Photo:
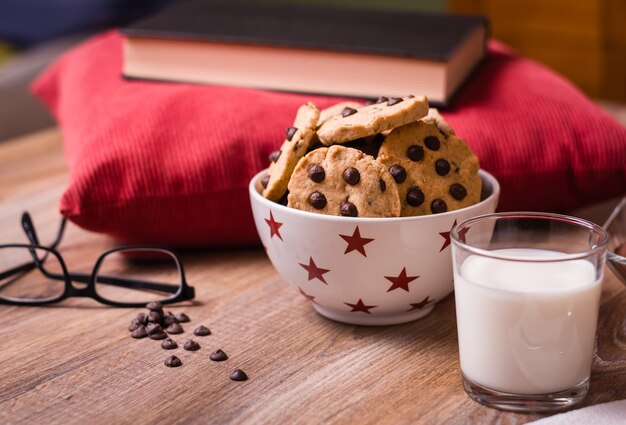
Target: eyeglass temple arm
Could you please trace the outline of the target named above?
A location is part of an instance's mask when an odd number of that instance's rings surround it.
[[[22,227],[28,238],[32,244],[39,245],[39,242],[31,216],[28,212],[23,212],[21,220]],[[60,242],[64,233],[65,228],[67,220],[65,217],[63,217],[56,237],[52,244],[48,247],[52,248],[56,248]]]
[[[16,274],[29,271],[35,268],[36,267],[35,263],[30,262],[32,263],[26,263],[0,273],[0,280],[2,280],[12,276]]]

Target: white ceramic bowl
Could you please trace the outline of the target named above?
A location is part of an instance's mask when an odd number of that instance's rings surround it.
[[[316,311],[327,318],[346,323],[364,325],[386,325],[402,323],[417,319],[429,313],[437,302],[453,291],[453,279],[449,232],[455,224],[471,217],[494,212],[496,208],[500,190],[498,182],[491,174],[481,170],[479,174],[483,182],[483,195],[479,203],[463,209],[427,216],[391,218],[357,218],[325,215],[293,209],[262,198],[260,180],[268,172],[264,169],[251,180],[249,190],[254,220],[262,242],[272,263],[284,279],[311,302]]]

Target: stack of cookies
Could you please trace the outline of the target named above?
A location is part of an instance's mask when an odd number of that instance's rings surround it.
[[[271,154],[269,172],[261,181],[264,197],[297,209],[325,214],[355,217],[391,217],[435,214],[458,209],[477,203],[480,197],[481,181],[478,175],[479,163],[477,157],[435,110],[429,109],[426,97],[407,96],[403,98],[391,98],[381,97],[374,103],[363,105],[356,102],[343,102],[321,111],[311,102],[299,108],[292,127],[286,128],[286,138],[280,149]]]

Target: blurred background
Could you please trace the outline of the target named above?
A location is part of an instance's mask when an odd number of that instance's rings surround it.
[[[506,43],[523,55],[541,62],[567,78],[626,126],[626,0],[349,0],[262,0],[275,3],[302,3],[332,6],[378,9],[415,10],[440,13],[477,14],[489,17],[492,37]],[[63,52],[82,40],[105,29],[122,25],[153,12],[172,0],[1,0],[0,5],[0,140],[12,138],[55,125],[53,120],[42,105],[28,93],[28,86],[35,76]]]

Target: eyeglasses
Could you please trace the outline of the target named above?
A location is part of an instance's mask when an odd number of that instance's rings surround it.
[[[55,240],[49,247],[40,244],[30,215],[26,212],[22,216],[21,224],[31,244],[8,244],[0,245],[0,304],[35,306],[56,303],[70,297],[89,297],[103,304],[120,307],[141,307],[152,301],[160,301],[163,305],[193,299],[195,295],[195,289],[187,284],[181,260],[175,252],[168,248],[154,245],[142,245],[122,246],[105,251],[98,258],[90,274],[68,272],[65,262],[56,248],[62,239],[67,219],[62,220]]]

